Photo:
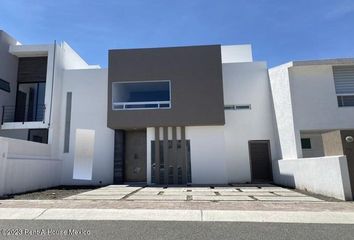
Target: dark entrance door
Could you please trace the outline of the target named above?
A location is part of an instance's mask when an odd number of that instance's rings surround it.
[[[249,151],[251,167],[251,172],[252,182],[267,182],[272,181],[272,172],[270,148],[270,144],[268,140],[261,140],[257,141],[249,141]]]
[[[147,160],[146,162],[147,157],[146,148],[146,130],[134,130],[130,131],[125,131],[125,147],[124,170],[124,182],[146,182],[146,168]]]

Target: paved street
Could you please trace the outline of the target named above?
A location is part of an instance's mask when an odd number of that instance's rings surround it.
[[[245,185],[236,186],[208,187],[136,187],[125,185],[112,185],[85,192],[65,198],[68,200],[110,200],[133,201],[211,201],[215,202],[224,201],[276,201],[299,202],[319,202],[323,200],[288,189],[268,184],[263,185],[253,185],[249,186]]]
[[[130,239],[147,239],[158,240],[175,239],[173,240],[186,239],[202,240],[245,239],[250,240],[257,239],[268,240],[299,239],[314,240],[353,239],[354,233],[354,225],[317,224],[298,224],[276,223],[252,223],[202,222],[167,222],[123,221],[44,221],[38,220],[34,221],[18,220],[0,220],[0,231],[7,234],[9,229],[13,229],[19,232],[22,230],[22,236],[8,236],[0,235],[0,239],[63,239],[63,235],[67,239],[103,239],[107,240]],[[69,231],[75,235],[69,236],[64,234]],[[41,233],[45,235],[37,235]],[[26,231],[27,235],[24,235]]]

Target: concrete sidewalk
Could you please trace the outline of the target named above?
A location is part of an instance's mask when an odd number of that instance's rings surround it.
[[[188,221],[211,222],[258,222],[281,223],[302,223],[335,224],[354,224],[354,212],[311,212],[295,211],[291,212],[287,211],[235,211],[205,210],[177,210],[155,209],[64,209],[18,208],[0,208],[0,219],[5,220],[13,219],[30,220],[108,220],[131,221]]]

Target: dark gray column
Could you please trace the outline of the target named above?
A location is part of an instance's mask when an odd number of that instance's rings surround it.
[[[125,132],[122,130],[115,130],[114,147],[114,184],[120,184],[124,183],[124,163],[125,151],[124,153],[125,147]]]
[[[183,125],[181,128],[181,146],[182,156],[180,160],[181,167],[182,171],[182,184],[188,183],[187,182],[186,170],[187,168],[186,164],[187,162],[187,156],[186,141],[185,128]]]
[[[155,182],[156,184],[160,184],[160,148],[159,131],[159,127],[155,127]]]
[[[65,122],[64,139],[64,153],[68,153],[69,152],[70,138],[70,133],[71,117],[72,99],[72,92],[67,92],[66,101],[66,109]]]
[[[178,171],[177,154],[177,131],[176,127],[172,127],[172,159],[171,159],[173,167],[174,184],[178,184]]]
[[[169,174],[169,166],[168,145],[168,127],[163,127],[163,149],[164,167],[164,184],[168,184]]]

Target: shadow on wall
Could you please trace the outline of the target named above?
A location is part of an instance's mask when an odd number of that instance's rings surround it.
[[[274,183],[275,183],[292,188],[296,188],[295,178],[293,174],[284,174],[280,173],[279,162],[280,160],[275,160],[272,162],[273,172],[273,179]]]

